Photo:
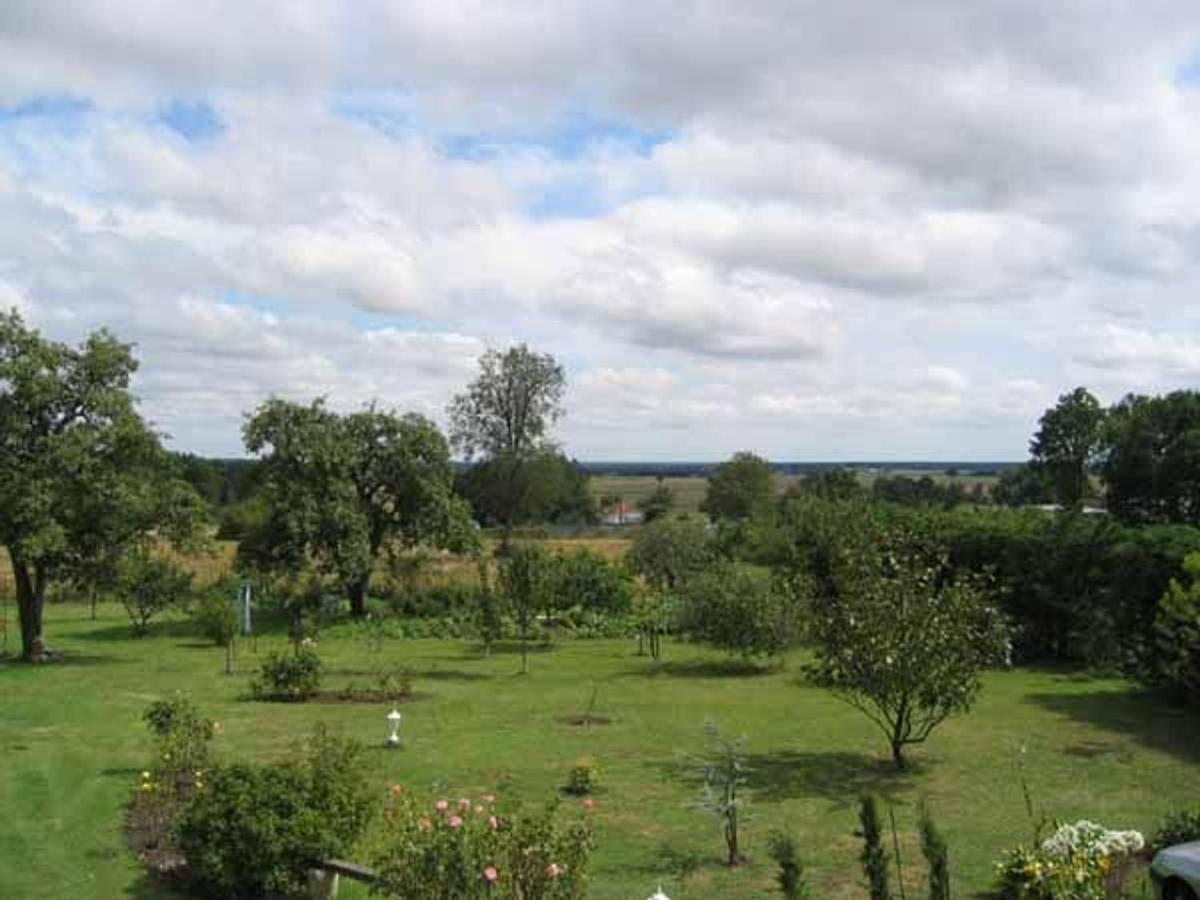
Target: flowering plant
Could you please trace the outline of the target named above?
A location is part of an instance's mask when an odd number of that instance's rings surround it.
[[[480,797],[419,801],[399,784],[391,788],[383,837],[374,864],[381,877],[372,890],[384,896],[419,896],[433,900],[473,900],[480,897],[501,900],[576,900],[585,894],[587,859],[593,845],[591,826],[581,816],[568,823],[559,822],[557,802],[535,812],[507,812],[490,793]]]
[[[1122,887],[1129,860],[1146,845],[1140,832],[1110,830],[1090,821],[1082,820],[1073,824],[1060,824],[1053,835],[1035,847],[1020,846],[1011,851],[998,865],[1000,880],[1000,897],[1004,900],[1112,900],[1123,896]]]

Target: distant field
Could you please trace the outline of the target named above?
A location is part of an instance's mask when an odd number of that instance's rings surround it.
[[[958,469],[958,475],[950,476],[945,469],[900,469],[873,468],[855,470],[858,480],[868,489],[878,477],[901,475],[915,479],[929,476],[941,485],[956,482],[971,491],[976,484],[982,484],[986,490],[996,483],[998,476],[994,474],[976,474],[965,468]],[[590,487],[597,499],[608,496],[617,496],[637,504],[651,495],[657,485],[657,478],[647,475],[594,475],[590,480]],[[681,512],[698,512],[707,488],[707,479],[700,476],[671,476],[663,479],[674,495],[675,509]],[[776,491],[780,493],[803,476],[778,474],[775,478]]]

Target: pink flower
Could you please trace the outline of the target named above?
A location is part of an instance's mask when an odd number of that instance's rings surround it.
[[[462,809],[467,810],[471,808],[471,801],[466,798],[461,798],[458,802],[459,808]]]
[[[584,808],[590,810],[595,807],[595,801],[591,798],[586,798],[582,800],[582,804]]]
[[[485,794],[481,797],[485,802],[490,804],[495,802],[495,794]]]
[[[498,871],[494,866],[490,865],[483,869],[483,877],[489,882],[495,882],[498,878]]]
[[[489,818],[487,823],[489,827],[493,829],[497,829],[499,825],[499,822],[496,816],[492,815]]]
[[[481,814],[484,810],[484,808],[480,805],[476,805],[474,808],[474,812],[477,814]]]
[[[449,804],[447,800],[441,799],[436,802],[435,807],[438,811],[445,811],[449,808]]]
[[[551,862],[546,868],[547,875],[552,878],[556,878],[564,870],[558,864]]]
[[[449,817],[448,822],[449,826],[453,828],[458,828],[463,824],[463,820],[457,815],[453,815]]]
[[[398,784],[392,784],[390,788],[390,793],[394,796],[399,796],[403,794],[405,789],[404,789],[403,785],[396,783]]]
[[[431,820],[423,816],[418,822],[419,828],[423,831],[428,831],[432,829],[432,824]]]

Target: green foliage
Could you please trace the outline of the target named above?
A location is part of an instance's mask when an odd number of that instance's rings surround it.
[[[1161,601],[1154,622],[1154,642],[1152,656],[1148,666],[1151,681],[1182,700],[1193,700],[1200,695],[1200,553],[1192,553],[1186,559],[1183,567],[1190,581],[1186,585],[1175,579],[1171,580]]]
[[[992,489],[991,494],[994,502],[1003,506],[1018,507],[1039,504],[1048,504],[1054,501],[1054,487],[1051,477],[1044,467],[1035,463],[1027,463],[1002,472]]]
[[[206,588],[201,592],[193,610],[193,619],[201,633],[219,647],[227,647],[234,639],[238,631],[239,623],[239,614],[236,602],[238,582],[236,578],[225,578]]]
[[[720,821],[726,849],[726,864],[731,867],[739,865],[744,861],[740,840],[740,827],[744,818],[743,811],[748,802],[746,791],[748,769],[744,749],[747,739],[744,735],[734,739],[724,737],[714,722],[706,720],[704,730],[710,744],[710,751],[700,758],[704,783],[704,793],[695,806],[712,814]]]
[[[425,544],[465,548],[475,537],[463,502],[453,494],[453,472],[446,440],[432,422],[416,414],[400,415],[371,407],[344,416],[327,409],[321,399],[305,406],[274,398],[258,408],[243,428],[247,450],[261,455],[269,514],[261,532],[246,544],[260,566],[299,570],[310,558],[347,593],[355,615],[364,615],[372,571],[384,546]]]
[[[47,586],[61,580],[109,581],[117,560],[136,545],[144,545],[152,531],[164,542],[187,546],[198,540],[204,505],[189,485],[177,479],[158,438],[136,413],[128,385],[137,366],[130,349],[104,330],[92,333],[77,348],[45,339],[14,311],[0,314],[0,511],[0,543],[7,549],[13,571],[24,659],[40,659],[44,654],[42,622]]]
[[[581,608],[589,611],[607,613],[621,613],[629,610],[632,602],[632,588],[624,569],[587,548],[581,548],[571,553],[556,555],[552,560],[551,585],[553,606],[557,609]]]
[[[169,609],[181,609],[190,597],[192,586],[192,575],[170,559],[139,547],[129,552],[118,562],[112,589],[132,621],[135,635],[144,636],[148,631],[150,621],[159,614]]]
[[[927,803],[922,799],[918,812],[921,850],[928,868],[929,900],[951,900],[950,879],[947,845],[944,838],[934,822]]]
[[[871,900],[892,900],[890,885],[888,859],[883,845],[882,828],[877,799],[874,795],[864,795],[860,802],[860,821],[863,844],[860,860],[867,879]]]
[[[1200,841],[1200,808],[1189,810],[1178,810],[1171,813],[1166,816],[1155,833],[1150,846],[1152,851],[1156,852],[1165,848],[1191,842]]]
[[[969,710],[980,688],[980,671],[1006,662],[1010,649],[1009,629],[993,603],[987,577],[952,570],[944,553],[911,533],[895,533],[874,552],[845,557],[838,570],[839,595],[817,606],[812,617],[816,662],[808,668],[812,679],[863,712],[887,736],[897,768],[905,767],[904,747],[922,742],[949,716]]]
[[[857,499],[863,495],[863,489],[854,470],[839,467],[822,471],[807,475],[794,485],[795,492],[833,501],[845,501]]]
[[[781,894],[787,900],[811,900],[812,893],[805,877],[803,866],[795,840],[791,835],[781,832],[773,832],[769,838],[769,851],[778,868],[776,879]]]
[[[703,522],[689,518],[663,518],[643,526],[635,535],[626,558],[627,563],[633,572],[641,576],[653,587],[662,591],[672,591],[680,587],[691,577],[705,568],[714,557],[715,552],[712,539]]]
[[[800,620],[796,602],[779,587],[768,571],[723,561],[688,581],[682,592],[677,621],[679,630],[721,649],[747,657],[759,655],[773,657],[792,647],[800,636]]]
[[[639,503],[639,507],[643,514],[645,523],[649,523],[668,515],[675,504],[674,492],[664,481],[663,476],[659,475],[657,479],[656,487],[653,492]]]
[[[469,501],[474,516],[483,526],[504,525],[510,528],[517,525],[550,523],[579,525],[594,523],[597,518],[596,504],[588,485],[588,475],[579,464],[553,449],[531,450],[520,458],[505,454],[487,458],[460,472],[455,483],[456,490]]]
[[[319,655],[310,647],[299,645],[293,654],[273,652],[268,653],[261,664],[259,675],[252,683],[251,688],[253,694],[261,699],[292,701],[304,701],[315,695],[320,687],[322,665]]]
[[[1039,422],[1039,427],[1030,444],[1031,457],[1050,477],[1059,503],[1069,507],[1078,506],[1088,493],[1088,472],[1099,456],[1106,413],[1095,397],[1082,386],[1069,393],[1060,396],[1056,406],[1046,410]]]
[[[178,828],[180,848],[188,861],[188,876],[196,893],[213,898],[299,897],[305,895],[307,870],[319,859],[347,856],[371,819],[373,803],[369,786],[362,772],[360,747],[352,742],[335,739],[318,727],[301,762],[269,766],[235,765],[217,769],[204,789],[197,792],[182,814]]]
[[[521,639],[521,674],[528,673],[527,646],[536,613],[547,608],[552,594],[552,570],[549,556],[540,544],[522,543],[511,547],[509,555],[502,561],[499,580],[501,590],[516,619]]]
[[[1177,391],[1154,397],[1130,395],[1110,409],[1105,432],[1103,474],[1107,489],[1106,497],[1108,508],[1124,521],[1138,523],[1184,523],[1200,526],[1200,391]]]
[[[770,463],[750,452],[738,452],[729,460],[717,466],[708,480],[708,487],[701,509],[713,521],[750,519],[757,513],[767,510],[770,505],[773,491],[773,478]]]
[[[1128,896],[1124,886],[1134,866],[1134,854],[1143,848],[1142,835],[1134,831],[1110,831],[1092,822],[1081,821],[1073,824],[1061,824],[1050,838],[1032,847],[1020,846],[1008,852],[997,865],[997,900],[1119,900]]]
[[[587,756],[576,761],[571,767],[568,773],[567,780],[563,787],[565,793],[576,796],[583,796],[593,793],[598,788],[600,779],[598,767],[592,759]]]
[[[911,506],[930,506],[951,509],[972,499],[965,488],[957,482],[941,484],[928,475],[914,478],[903,475],[879,476],[872,484],[871,493],[872,498],[879,501]]]
[[[430,900],[468,900],[488,898],[499,900],[577,900],[586,894],[588,860],[593,846],[592,830],[586,821],[560,822],[557,803],[535,812],[507,812],[491,794],[474,799],[420,801],[396,784],[386,816],[385,832],[372,864],[382,877],[371,889],[374,894],[389,897],[418,897]]]

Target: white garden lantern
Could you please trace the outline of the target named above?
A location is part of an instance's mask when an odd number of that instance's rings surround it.
[[[399,730],[402,718],[402,714],[397,710],[393,709],[386,718],[389,724],[390,732],[387,738],[387,745],[390,747],[399,747],[400,741]]]

